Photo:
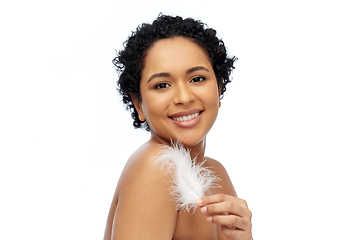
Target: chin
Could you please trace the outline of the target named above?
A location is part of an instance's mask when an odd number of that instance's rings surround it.
[[[179,140],[184,146],[188,148],[192,148],[198,146],[199,144],[203,144],[205,141],[205,137],[199,139],[199,138],[197,139],[193,137],[187,138],[183,138],[179,137],[181,138],[175,140],[174,138],[173,141]]]

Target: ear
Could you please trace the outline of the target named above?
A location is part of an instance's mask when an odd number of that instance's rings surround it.
[[[138,116],[141,121],[146,121],[145,116],[142,109],[142,104],[141,100],[138,97],[137,98],[135,93],[130,93],[132,100],[133,103],[135,107],[138,114]]]
[[[219,88],[219,109],[221,106],[221,88]]]

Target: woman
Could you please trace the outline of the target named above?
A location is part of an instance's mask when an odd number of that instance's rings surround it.
[[[251,228],[251,213],[244,200],[237,198],[234,188],[226,171],[220,163],[213,159],[205,157],[206,136],[216,119],[221,104],[220,100],[226,89],[235,58],[228,57],[224,43],[216,37],[216,31],[208,28],[201,22],[190,19],[161,15],[151,24],[143,24],[129,37],[124,48],[113,61],[120,73],[118,82],[119,90],[124,103],[131,112],[135,128],[143,128],[150,132],[150,139],[139,148],[129,159],[121,174],[110,210],[104,240],[131,239],[239,239],[248,240],[252,239]],[[178,140],[189,150],[192,158],[196,158],[197,163],[212,169],[221,180],[218,183],[222,188],[210,188],[203,197],[195,202],[198,206],[194,213],[176,209],[176,205],[170,192],[171,178],[155,162],[164,144],[170,146],[172,140]]]

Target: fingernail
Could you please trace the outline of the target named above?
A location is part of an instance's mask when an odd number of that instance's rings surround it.
[[[207,220],[209,222],[213,221],[212,220],[212,217],[208,217]]]
[[[201,199],[197,199],[196,202],[196,204],[199,205],[197,206],[202,205],[203,201]]]
[[[201,208],[201,212],[203,213],[207,212],[207,207],[206,206]]]

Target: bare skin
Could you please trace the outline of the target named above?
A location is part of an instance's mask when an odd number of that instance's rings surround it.
[[[208,57],[202,48],[193,42],[180,37],[158,40],[147,53],[140,83],[141,95],[141,100],[132,95],[134,104],[141,120],[146,120],[151,128],[151,138],[130,157],[120,177],[111,206],[107,223],[104,240],[149,239],[228,239],[251,240],[251,213],[245,201],[237,197],[234,188],[226,171],[220,163],[210,158],[205,157],[206,135],[211,128],[217,116],[220,105],[220,94],[215,75]],[[206,192],[206,196],[198,200],[198,207],[194,214],[176,210],[176,205],[170,192],[171,180],[154,161],[162,149],[162,144],[169,145],[172,139],[181,141],[189,149],[192,159],[196,156],[197,161],[212,169],[221,179],[218,183],[222,188],[211,188]]]
[[[170,181],[153,161],[160,149],[160,145],[151,138],[150,141],[145,144],[131,156],[119,180],[110,210],[104,240],[127,239],[209,239],[239,239],[237,238],[229,238],[222,232],[228,228],[221,224],[217,224],[209,221],[208,217],[212,216],[214,222],[214,215],[225,215],[228,211],[221,211],[216,214],[209,213],[211,208],[216,204],[208,204],[204,203],[199,205],[194,214],[184,211],[175,211],[175,205],[169,192]],[[221,197],[232,196],[237,199],[235,191],[230,179],[224,167],[217,161],[210,158],[204,157],[205,161],[204,166],[209,167],[222,179],[218,182],[221,188],[211,188],[206,192],[206,196],[217,196]],[[250,229],[247,233],[250,237],[245,239],[251,239],[251,212],[246,207],[245,211],[248,216],[248,223],[250,223]],[[149,162],[149,151],[155,156]],[[207,210],[207,214],[204,210],[204,205]],[[246,232],[237,230],[237,232],[245,233]],[[210,200],[205,197],[205,201]],[[215,202],[222,202],[217,200]]]

